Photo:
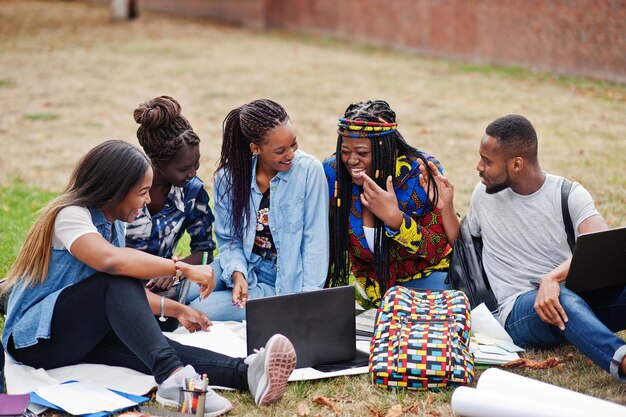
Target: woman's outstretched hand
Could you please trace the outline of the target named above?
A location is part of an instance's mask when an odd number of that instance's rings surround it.
[[[452,204],[454,195],[454,184],[438,170],[435,164],[431,161],[427,162],[428,166],[426,166],[422,160],[418,159],[420,174],[419,182],[424,191],[428,192],[429,179],[427,170],[429,169],[432,173],[438,189],[438,197],[437,208],[441,210],[441,209]],[[428,197],[431,202],[434,197],[433,190],[431,189]]]

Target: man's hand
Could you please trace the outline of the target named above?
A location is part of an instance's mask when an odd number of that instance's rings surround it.
[[[558,278],[550,274],[543,277],[535,300],[534,307],[541,319],[545,322],[558,327],[561,331],[565,331],[565,324],[568,320],[566,313],[559,301],[560,287]]]
[[[205,314],[191,307],[187,306],[183,306],[181,314],[177,318],[180,323],[190,332],[194,332],[202,330],[207,331],[212,324],[212,323]]]

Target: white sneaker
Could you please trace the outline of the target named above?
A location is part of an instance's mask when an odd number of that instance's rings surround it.
[[[295,350],[288,338],[280,334],[276,334],[269,339],[264,348],[246,358],[244,362],[249,365],[247,378],[250,392],[254,398],[256,404],[265,406],[273,403],[281,399],[284,395],[289,377],[296,365],[297,359]]]
[[[191,365],[187,365],[173,374],[167,379],[163,383],[159,384],[156,395],[156,400],[161,404],[172,407],[179,407],[179,388],[183,386],[185,378],[190,378],[195,376],[196,372]],[[231,402],[216,393],[210,388],[208,388],[205,401],[204,414],[205,417],[215,417],[227,413],[233,409]]]

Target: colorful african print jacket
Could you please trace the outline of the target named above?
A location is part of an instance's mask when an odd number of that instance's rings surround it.
[[[396,162],[396,178],[393,183],[400,210],[404,213],[404,220],[399,230],[393,230],[386,227],[386,235],[392,238],[393,242],[389,249],[390,275],[391,282],[403,282],[427,276],[433,271],[448,269],[451,249],[446,237],[438,210],[426,211],[424,207],[427,198],[426,193],[419,184],[419,167],[416,156],[399,156]],[[369,247],[363,230],[362,205],[359,196],[363,188],[353,184],[351,207],[349,221],[349,237],[350,241],[349,252],[351,271],[357,280],[365,290],[369,298],[377,304],[382,296],[380,292],[375,270],[375,258]],[[336,160],[334,156],[323,162],[329,188],[331,217],[333,215],[336,168]],[[433,162],[443,171],[437,159],[420,151],[427,159]]]

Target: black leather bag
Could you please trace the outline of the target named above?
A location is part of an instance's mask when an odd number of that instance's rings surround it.
[[[498,312],[498,303],[492,291],[483,268],[482,259],[482,239],[479,237],[474,237],[470,234],[467,219],[464,217],[461,221],[461,238],[454,243],[452,256],[448,276],[452,288],[463,291],[468,298],[472,309],[484,302],[488,309],[493,313]]]

